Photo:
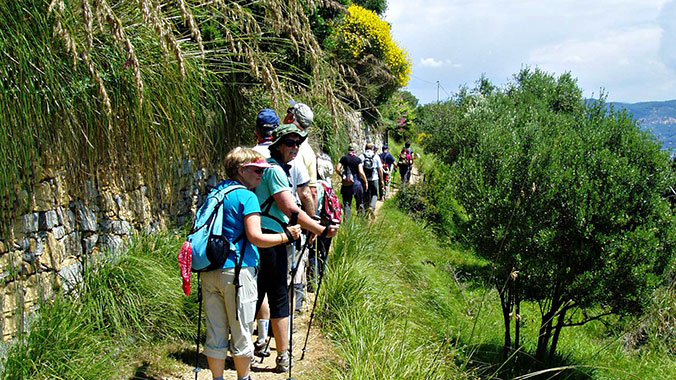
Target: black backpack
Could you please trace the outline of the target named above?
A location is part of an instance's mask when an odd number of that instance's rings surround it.
[[[369,154],[365,152],[364,155],[363,164],[363,168],[365,173],[368,178],[370,178],[373,173],[373,171],[375,168],[374,155],[372,152],[369,156]]]

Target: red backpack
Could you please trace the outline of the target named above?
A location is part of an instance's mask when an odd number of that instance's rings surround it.
[[[324,194],[322,203],[320,206],[318,214],[321,220],[321,223],[324,224],[328,221],[331,221],[333,223],[340,223],[342,216],[342,208],[338,197],[334,191],[333,188],[323,181],[319,180],[318,183],[322,186],[324,190]]]

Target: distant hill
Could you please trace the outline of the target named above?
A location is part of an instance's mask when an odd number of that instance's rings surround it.
[[[626,109],[637,120],[644,129],[649,130],[663,143],[663,149],[670,149],[676,152],[676,100],[670,100],[668,101],[659,101],[632,103],[608,102],[616,109],[622,107]]]

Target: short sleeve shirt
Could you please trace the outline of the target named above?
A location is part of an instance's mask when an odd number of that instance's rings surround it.
[[[230,248],[237,253],[237,259],[230,254],[222,268],[231,268],[235,267],[235,262],[244,251],[242,267],[253,266],[258,266],[259,254],[256,246],[251,243],[246,238],[244,226],[244,217],[251,214],[260,213],[260,207],[256,195],[247,189],[236,189],[226,194],[223,204],[223,230],[225,236],[231,244]],[[226,180],[219,186],[228,186],[240,183],[233,180]]]
[[[388,165],[388,166],[392,166],[395,162],[395,158],[394,157],[391,153],[387,152],[383,152],[379,155],[382,163]]]
[[[301,204],[297,194],[297,188],[301,186],[307,185],[311,181],[308,172],[299,156],[297,156],[291,163],[291,167],[289,170],[289,180],[291,185],[291,189],[292,193],[296,200],[296,204]]]
[[[358,167],[363,161],[357,156],[349,153],[343,156],[342,156],[339,162],[343,167],[349,167],[355,180],[361,182],[362,180],[359,174]]]
[[[265,159],[268,159],[270,156],[269,146],[271,145],[271,141],[265,141],[260,143],[253,147],[251,148],[254,150],[260,153],[264,156]]]
[[[292,191],[287,172],[274,158],[267,159],[273,166],[264,170],[260,185],[254,189],[259,204],[261,208],[261,228],[271,230],[277,232],[283,232],[283,226],[272,218],[276,218],[284,224],[288,223],[288,217],[283,213],[274,200],[271,201],[268,212],[271,217],[265,216],[267,207],[263,208],[263,204],[272,196],[283,191]]]
[[[299,148],[298,155],[295,161],[301,161],[305,167],[309,176],[310,180],[308,185],[311,187],[317,187],[317,168],[316,157],[314,151],[306,139]]]
[[[373,170],[369,179],[367,176],[367,181],[377,181],[379,178],[379,173],[378,168],[382,168],[382,164],[380,160],[380,157],[374,153],[370,150],[368,150],[364,153],[362,153],[359,157],[362,162],[364,161],[365,155],[365,154],[369,154],[373,156],[374,166]]]

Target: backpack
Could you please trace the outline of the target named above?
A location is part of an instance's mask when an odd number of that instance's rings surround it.
[[[354,177],[352,172],[349,166],[345,165],[342,175],[342,185],[345,186],[352,186],[354,183]]]
[[[191,266],[192,272],[199,272],[208,271],[221,268],[231,252],[231,245],[227,238],[223,235],[223,203],[227,194],[237,189],[245,189],[244,185],[232,184],[228,186],[218,186],[211,191],[205,201],[196,213],[193,225],[186,239],[190,246],[192,254]],[[244,237],[244,232],[231,243],[235,243]],[[241,264],[242,253],[239,261]],[[236,258],[237,253],[233,252]]]
[[[399,155],[397,164],[401,166],[405,165],[403,166],[410,165],[411,161],[411,154],[407,151],[409,150],[402,150],[400,154]]]
[[[364,154],[363,167],[366,177],[369,177],[366,179],[370,179],[371,175],[372,175],[375,168],[374,155],[372,152],[370,155],[365,152]]]
[[[319,208],[318,214],[321,220],[321,224],[325,225],[328,221],[340,223],[342,215],[342,208],[338,197],[331,186],[330,186],[324,181],[317,181],[321,185],[324,191],[323,199]]]

